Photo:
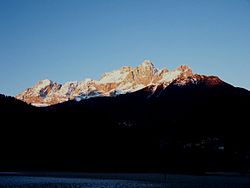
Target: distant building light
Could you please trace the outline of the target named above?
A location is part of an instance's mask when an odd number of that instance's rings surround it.
[[[219,146],[218,149],[220,150],[224,150],[224,146]]]

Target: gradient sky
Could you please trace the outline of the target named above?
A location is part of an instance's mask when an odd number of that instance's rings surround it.
[[[8,95],[14,95],[35,83],[39,80],[47,78],[60,83],[75,80],[82,80],[87,77],[98,79],[102,73],[127,65],[134,66],[141,64],[144,59],[149,59],[159,68],[166,67],[171,70],[182,64],[187,64],[197,73],[212,75],[217,75],[225,81],[234,85],[250,89],[250,0],[245,0],[0,0],[0,93]]]

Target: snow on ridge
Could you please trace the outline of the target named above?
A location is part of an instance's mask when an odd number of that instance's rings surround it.
[[[52,104],[58,104],[61,100],[63,103],[66,99],[70,100],[74,99],[77,101],[94,97],[103,96],[115,96],[123,94],[130,93],[137,91],[149,86],[156,85],[156,86],[160,84],[166,87],[175,80],[180,77],[187,77],[188,75],[192,75],[192,70],[188,67],[184,65],[179,67],[172,71],[168,71],[166,68],[160,69],[155,68],[153,64],[150,60],[146,60],[140,65],[135,67],[127,66],[122,67],[119,69],[106,73],[98,80],[92,80],[90,77],[78,82],[76,81],[72,81],[64,83],[63,85],[55,83],[48,79],[42,80],[35,85],[31,88],[29,88],[16,97],[35,106],[48,106]],[[41,98],[41,92],[44,95]],[[185,84],[183,80],[183,82],[179,84]]]
[[[45,107],[49,106],[49,104],[39,103],[31,103],[31,105],[38,107]]]
[[[142,84],[139,84],[137,85],[136,86],[132,88],[131,92],[134,92],[144,88],[146,87],[148,87]]]
[[[52,81],[51,80],[45,79],[46,80],[42,80],[37,83],[34,88],[35,93],[36,92],[40,92],[40,90],[41,90],[47,86],[48,86],[52,84]]]
[[[93,81],[91,78],[85,78],[83,81],[83,83],[87,83]]]
[[[74,98],[75,101],[80,102],[82,100],[91,98],[96,97],[105,96],[103,95],[99,92],[97,91],[92,91],[94,92],[84,93],[83,93],[79,95]]]
[[[124,80],[129,73],[130,72],[124,72],[120,70],[116,70],[114,71],[113,71],[109,73],[105,73],[103,77],[99,80],[99,83],[103,84],[110,83],[118,83]]]
[[[119,90],[126,90],[132,87],[133,84],[131,82],[127,82],[127,83],[120,85],[115,89]]]
[[[176,71],[171,71],[164,73],[163,77],[162,78],[159,82],[159,83],[166,82],[171,82],[177,78],[179,77],[182,72],[178,70],[174,70]]]
[[[63,96],[66,95],[70,95],[73,90],[77,87],[78,83],[77,81],[69,81],[71,82],[67,82],[63,84],[59,91],[58,90],[59,95]]]

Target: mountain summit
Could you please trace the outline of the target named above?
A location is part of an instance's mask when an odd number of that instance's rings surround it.
[[[136,67],[126,66],[122,67],[119,69],[103,74],[99,80],[86,79],[82,81],[67,82],[62,85],[52,81],[48,80],[44,80],[40,81],[30,88],[17,95],[16,98],[25,102],[31,104],[35,106],[47,106],[64,102],[70,100],[75,100],[79,101],[85,99],[101,96],[116,96],[122,94],[131,93],[143,89],[147,87],[158,88],[158,86],[165,88],[171,84],[184,85],[190,83],[197,83],[197,82],[205,79],[213,83],[208,83],[211,85],[223,83],[219,78],[215,77],[212,78],[201,75],[193,74],[191,68],[185,65],[182,65],[171,71],[165,68],[163,69],[157,69],[150,60],[145,60],[142,64]]]
[[[99,80],[86,79],[79,82],[68,82],[62,85],[47,79],[40,81],[17,96],[21,101],[13,98],[0,95],[0,111],[2,123],[1,127],[4,133],[0,138],[0,147],[3,154],[0,158],[0,170],[19,171],[41,171],[98,172],[160,172],[185,172],[194,173],[223,171],[250,170],[250,140],[248,128],[249,116],[250,92],[242,88],[235,87],[222,81],[218,77],[193,74],[191,69],[184,64],[171,71],[165,69],[158,69],[149,61],[144,61],[141,65],[134,67],[125,67],[103,74]],[[40,108],[34,106],[48,106]]]

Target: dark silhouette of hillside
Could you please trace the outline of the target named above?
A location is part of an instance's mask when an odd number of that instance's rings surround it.
[[[248,131],[249,119],[250,92],[244,89],[234,87],[225,83],[213,87],[205,82],[198,84],[188,84],[181,86],[173,83],[165,89],[159,88],[153,94],[150,87],[133,93],[111,97],[98,97],[80,101],[71,101],[44,108],[33,107],[11,97],[0,96],[1,130],[2,136],[0,142],[1,153],[0,160],[0,170],[29,170],[96,171],[149,172],[149,171],[192,172],[198,173],[209,170],[213,171],[228,170],[234,170],[244,172],[250,168],[250,139]]]

